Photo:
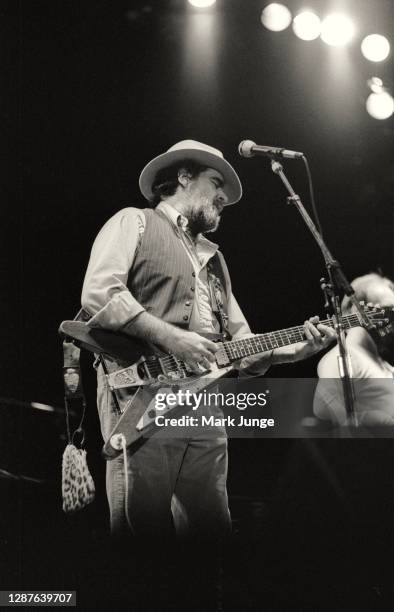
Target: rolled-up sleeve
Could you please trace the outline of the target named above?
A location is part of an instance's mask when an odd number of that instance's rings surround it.
[[[122,327],[134,318],[144,310],[143,306],[135,299],[127,287],[127,282],[129,271],[133,263],[140,236],[145,226],[145,216],[142,210],[134,208],[125,208],[114,215],[103,227],[99,233],[93,245],[82,291],[82,306],[92,317],[87,325],[94,327],[100,327],[116,330]]]

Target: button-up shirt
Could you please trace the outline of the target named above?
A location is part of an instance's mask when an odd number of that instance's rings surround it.
[[[143,210],[130,207],[121,210],[108,220],[99,233],[94,243],[82,291],[82,306],[92,317],[88,325],[118,330],[131,321],[144,310],[143,306],[136,300],[127,287],[128,275],[133,263],[138,244],[144,232],[146,222]],[[187,219],[169,204],[162,202],[158,207],[177,228],[177,233],[191,261],[196,278],[195,299],[190,321],[189,329],[198,332],[214,332],[219,330],[219,324],[212,308],[207,273],[207,264],[217,251],[219,246],[200,234],[194,243],[187,230]],[[228,301],[228,322],[229,332],[232,336],[241,337],[251,333],[249,326],[232,292]]]

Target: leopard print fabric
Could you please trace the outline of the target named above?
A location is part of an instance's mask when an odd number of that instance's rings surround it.
[[[83,508],[94,500],[95,494],[95,486],[87,465],[85,450],[76,448],[73,444],[68,444],[63,454],[62,471],[62,485],[63,511],[67,513],[74,512]]]

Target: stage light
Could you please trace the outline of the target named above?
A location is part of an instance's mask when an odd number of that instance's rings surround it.
[[[374,118],[379,120],[383,120],[389,118],[394,112],[394,99],[387,91],[383,91],[379,93],[371,93],[368,97],[366,103],[366,107],[369,114]]]
[[[353,38],[355,31],[353,22],[345,15],[336,13],[328,16],[322,21],[321,28],[321,39],[327,44],[331,46],[344,46]]]
[[[204,104],[213,105],[219,96],[218,85],[219,81],[218,66],[221,19],[216,10],[190,10],[182,30],[182,51],[180,55],[181,83],[180,88],[185,92],[181,97],[184,102],[179,101],[179,105],[183,104],[190,105],[190,98],[204,100]]]
[[[386,37],[378,34],[371,34],[364,38],[361,44],[361,51],[365,58],[371,61],[375,62],[379,62],[385,60],[389,54],[390,50],[390,46],[389,42]]]
[[[383,91],[383,80],[378,77],[373,77],[366,82],[373,93],[379,93]]]
[[[321,24],[320,19],[317,15],[309,11],[305,11],[300,13],[294,18],[292,27],[295,34],[301,39],[307,41],[313,40],[319,37],[321,30]]]
[[[276,32],[281,31],[285,29],[290,25],[292,18],[291,13],[287,7],[281,4],[275,3],[271,3],[263,9],[261,16],[261,21],[264,26],[268,29]]]
[[[214,3],[215,5],[216,0],[188,0],[191,5],[197,8],[206,8],[212,6]]]

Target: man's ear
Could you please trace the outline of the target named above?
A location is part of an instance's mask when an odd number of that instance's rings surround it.
[[[189,183],[191,178],[191,174],[184,168],[180,168],[178,172],[178,181],[181,186],[185,188]]]

